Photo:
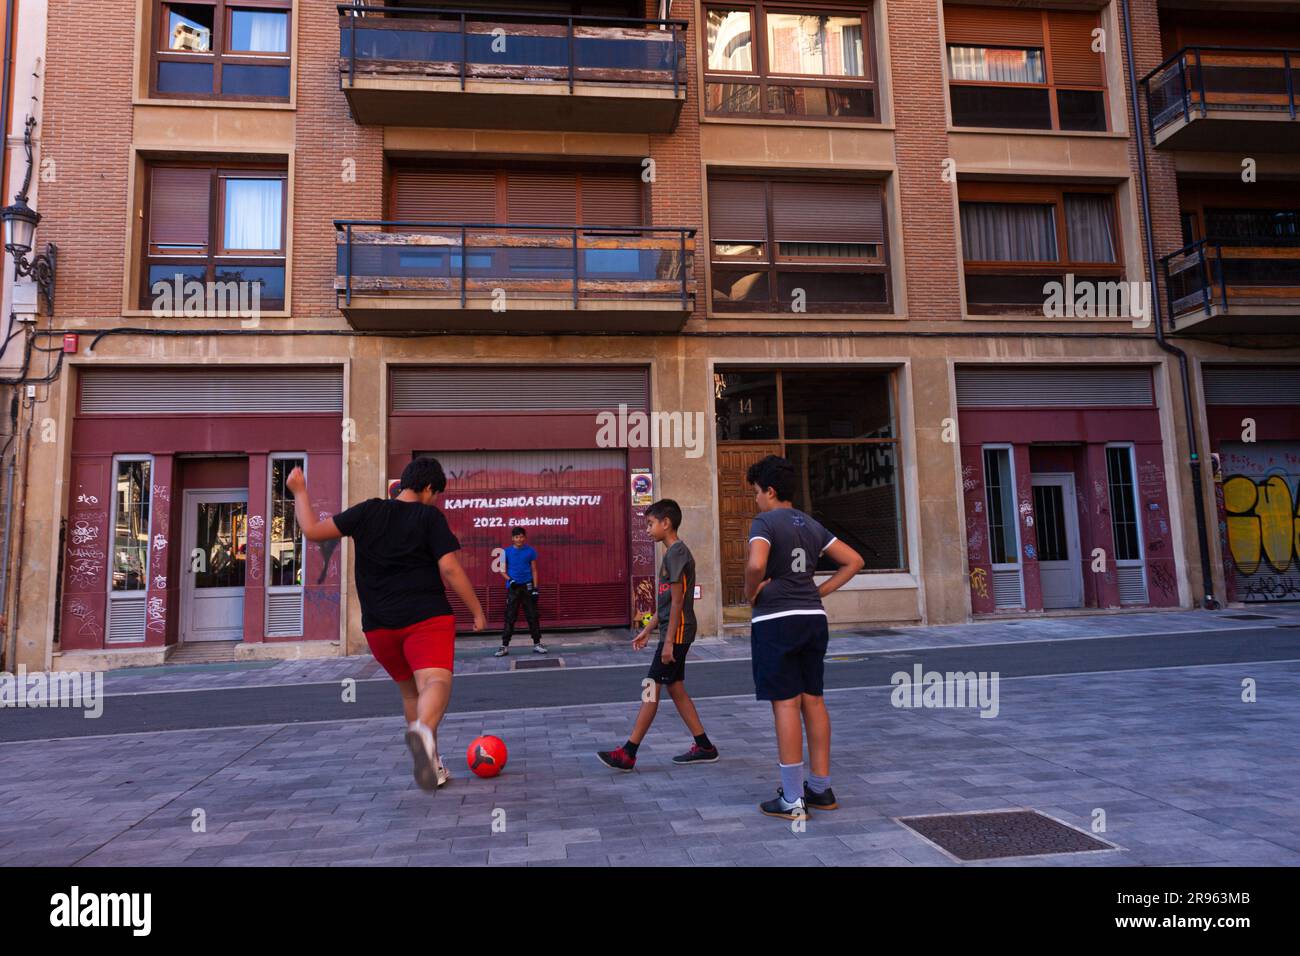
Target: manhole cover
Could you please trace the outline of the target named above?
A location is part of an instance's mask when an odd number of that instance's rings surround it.
[[[999,810],[897,818],[897,822],[913,830],[957,859],[962,861],[1096,851],[1116,849],[1113,845],[1038,812],[1029,810]]]
[[[1227,618],[1237,620],[1246,620],[1250,621],[1257,620],[1277,620],[1276,616],[1257,614],[1244,613],[1240,614],[1222,615]]]
[[[511,661],[511,670],[539,669],[556,668],[564,667],[562,658],[549,657],[545,658],[522,659]]]

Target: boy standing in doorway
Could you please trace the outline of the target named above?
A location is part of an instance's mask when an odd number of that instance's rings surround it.
[[[658,575],[657,618],[648,622],[631,644],[636,651],[645,647],[652,629],[659,628],[659,640],[647,679],[654,682],[649,694],[644,696],[632,731],[626,743],[612,752],[597,752],[597,756],[607,767],[625,772],[634,769],[637,751],[657,713],[660,688],[666,686],[682,719],[694,737],[694,743],[688,752],[672,757],[673,763],[680,765],[717,762],[719,754],[705,732],[693,702],[684,686],[685,660],[697,629],[693,606],[696,578],[694,556],[677,534],[682,518],[680,506],[670,498],[650,504],[644,514],[650,536],[666,547]]]
[[[435,458],[415,458],[401,475],[401,492],[393,499],[372,498],[321,521],[312,508],[302,469],[295,468],[285,482],[295,499],[295,517],[307,541],[330,541],[347,535],[354,541],[356,586],[362,614],[362,628],[371,651],[400,689],[407,726],[405,738],[413,758],[414,779],[423,790],[434,792],[450,778],[437,747],[437,729],[449,703],[454,659],[455,622],[445,591],[449,585],[472,614],[476,633],[486,626],[480,603],[455,553],[461,548],[435,501],[447,485],[443,469]]]
[[[830,723],[824,700],[824,659],[828,643],[828,620],[821,600],[851,579],[865,564],[859,554],[791,503],[799,480],[794,466],[784,458],[768,456],[748,468],[746,480],[752,485],[759,514],[753,519],[749,537],[744,591],[752,607],[751,658],[757,699],[771,701],[777,736],[781,785],[776,797],[759,805],[764,814],[789,819],[804,817],[808,808],[830,811],[839,807],[830,786]],[[819,586],[814,577],[819,559],[825,552],[840,567]],[[811,772],[805,781],[803,761],[803,738],[806,727]]]
[[[537,605],[538,592],[537,571],[537,552],[527,542],[526,530],[515,526],[512,530],[512,546],[504,550],[505,569],[503,573],[508,591],[501,647],[495,652],[494,657],[507,656],[519,610],[522,605],[533,642],[534,653],[545,654],[548,650],[542,642]]]

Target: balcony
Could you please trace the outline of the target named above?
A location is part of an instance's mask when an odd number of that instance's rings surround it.
[[[340,84],[357,124],[367,125],[663,133],[675,130],[686,95],[685,21],[624,19],[427,8],[365,8],[340,4]]]
[[[1256,244],[1245,244],[1241,241],[1201,240],[1162,259],[1171,325],[1175,331],[1196,334],[1300,334],[1300,241],[1261,240]]]
[[[1214,47],[1186,47],[1141,80],[1146,93],[1151,136],[1156,146],[1171,149],[1285,152],[1300,147],[1300,125],[1297,121],[1296,63],[1300,61],[1300,50]]]
[[[352,326],[358,330],[475,332],[524,331],[548,333],[663,332],[680,330],[694,309],[692,280],[695,239],[694,229],[641,227],[605,228],[578,226],[376,221],[337,221],[337,303]]]

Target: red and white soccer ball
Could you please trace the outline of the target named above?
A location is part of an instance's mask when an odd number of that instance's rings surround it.
[[[476,738],[467,748],[467,763],[470,770],[479,777],[488,778],[498,775],[504,768],[508,759],[508,751],[506,745],[500,738],[490,735],[484,735]]]

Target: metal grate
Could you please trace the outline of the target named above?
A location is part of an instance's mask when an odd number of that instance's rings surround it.
[[[1252,621],[1263,620],[1278,620],[1277,616],[1247,613],[1223,615],[1226,618],[1236,620]]]
[[[996,609],[1007,609],[1023,607],[1024,603],[1021,572],[1019,568],[993,570],[992,575],[994,603]]]
[[[145,629],[146,607],[145,596],[142,591],[138,597],[111,598],[108,603],[106,642],[110,644],[131,643],[139,643],[145,640]]]
[[[1149,603],[1144,567],[1139,564],[1128,566],[1116,566],[1116,574],[1121,605],[1144,605]]]
[[[80,414],[188,414],[322,412],[343,412],[343,377],[340,369],[244,368],[204,369],[114,369],[86,370],[80,377]]]
[[[1152,406],[1154,401],[1151,371],[1145,366],[1057,366],[1039,367],[992,365],[959,367],[956,371],[957,401],[958,407],[1079,407],[1102,406]]]
[[[551,657],[539,658],[519,659],[511,661],[511,670],[551,669],[564,667],[563,658]]]
[[[423,412],[517,410],[617,410],[621,403],[631,410],[645,410],[648,406],[648,375],[645,369],[609,369],[582,367],[522,368],[453,368],[397,368],[392,371],[392,407],[395,412]]]
[[[959,813],[897,818],[897,822],[914,831],[957,859],[964,861],[1112,850],[1118,847],[1036,811],[1020,809]]]
[[[303,593],[299,590],[283,592],[272,592],[267,594],[266,617],[266,637],[302,636],[303,631]]]
[[[1203,370],[1205,403],[1209,405],[1300,405],[1300,366],[1278,367],[1245,364],[1231,367],[1207,367]]]

